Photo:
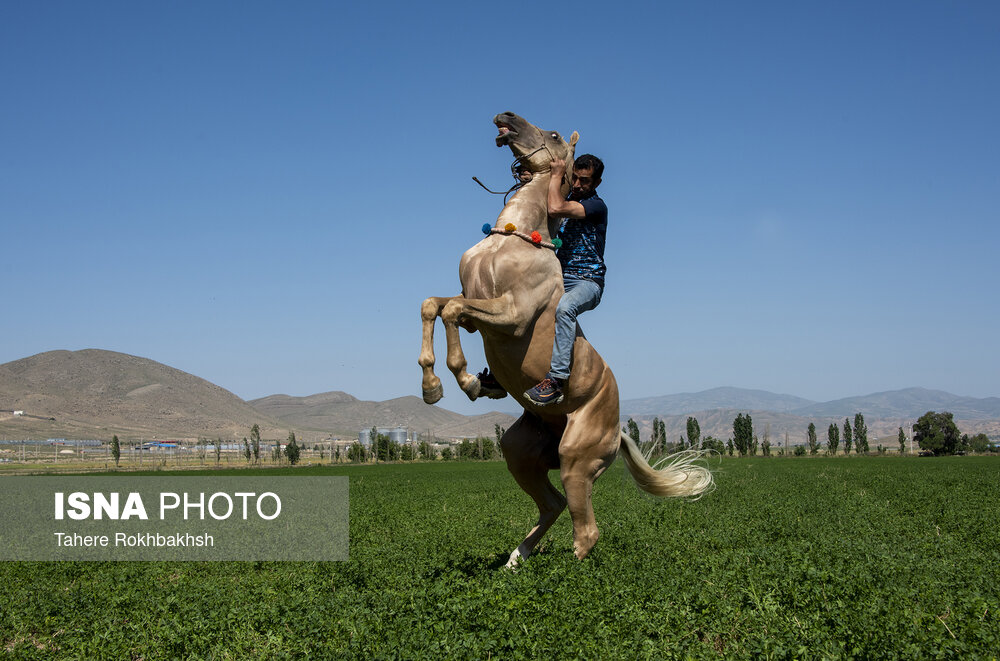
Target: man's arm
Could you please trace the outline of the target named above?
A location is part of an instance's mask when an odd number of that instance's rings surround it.
[[[561,194],[561,187],[566,171],[566,162],[560,159],[556,159],[551,162],[551,173],[547,197],[548,215],[574,219],[582,219],[586,217],[586,210],[580,202],[565,199]]]

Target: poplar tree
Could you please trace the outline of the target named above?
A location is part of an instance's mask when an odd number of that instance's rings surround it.
[[[867,427],[865,424],[863,415],[859,412],[855,417],[854,429],[855,439],[855,447],[856,453],[865,453],[869,451],[869,446],[867,436]]]
[[[251,429],[250,440],[254,463],[258,464],[260,460],[260,441],[261,443],[260,429],[258,424],[254,424]]]
[[[843,437],[844,441],[845,451],[845,455],[849,455],[851,451],[852,447],[853,440],[852,431],[849,420],[846,417],[843,426],[844,433]]]
[[[632,440],[639,446],[640,440],[640,435],[639,428],[636,422],[631,418],[629,418],[624,429],[623,429]]]
[[[687,435],[688,441],[692,449],[700,449],[700,427],[696,417],[688,417],[687,422]]]
[[[289,432],[289,433],[284,453],[289,462],[293,466],[299,462],[301,448],[298,446],[294,432]]]
[[[120,443],[117,435],[113,435],[111,443],[111,454],[115,462],[116,468],[120,465],[119,464],[121,453]]]
[[[839,446],[840,434],[839,428],[835,423],[831,423],[828,429],[828,450],[831,455],[836,455]]]
[[[808,443],[809,449],[809,453],[814,455],[817,454],[819,445],[817,437],[816,427],[814,423],[811,422],[808,427],[807,432]]]
[[[752,420],[750,415],[739,413],[737,417],[734,421],[734,429],[733,442],[741,457],[748,454],[751,448],[753,441],[753,437]]]

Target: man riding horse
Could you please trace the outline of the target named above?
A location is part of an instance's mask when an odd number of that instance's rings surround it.
[[[440,379],[434,373],[433,328],[439,315],[446,330],[448,367],[470,400],[485,394],[480,379],[467,372],[458,327],[481,333],[489,369],[501,389],[511,394],[525,410],[500,441],[509,470],[523,490],[532,497],[539,509],[539,520],[510,556],[509,567],[526,558],[568,504],[573,523],[575,555],[582,560],[600,537],[591,503],[592,484],[622,449],[627,467],[641,489],[658,496],[698,496],[712,486],[711,472],[693,462],[697,455],[685,455],[658,469],[651,468],[632,440],[620,431],[618,387],[611,370],[572,321],[571,368],[559,389],[562,396],[540,404],[528,392],[553,370],[557,310],[564,293],[563,269],[557,257],[559,218],[549,214],[551,191],[555,191],[556,202],[564,201],[573,184],[570,173],[556,162],[571,161],[578,136],[575,132],[567,143],[558,132],[542,130],[509,111],[493,118],[498,129],[497,146],[506,146],[534,175],[510,198],[493,226],[483,226],[487,236],[463,255],[458,269],[463,292],[458,296],[427,298],[421,308],[423,335],[419,363],[423,369],[423,396],[429,405],[438,401],[443,393]],[[547,472],[559,469],[565,496],[552,486]],[[566,208],[556,204],[561,213],[572,215]],[[583,167],[576,178],[586,176]]]

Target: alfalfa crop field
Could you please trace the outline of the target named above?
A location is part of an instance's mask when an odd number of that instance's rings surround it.
[[[619,462],[595,485],[595,506],[603,537],[583,563],[573,557],[569,516],[565,513],[532,557],[515,574],[499,569],[534,521],[536,510],[499,462],[296,468],[294,474],[336,474],[350,477],[350,560],[325,563],[235,562],[0,562],[0,656],[11,658],[220,659],[273,658],[551,658],[996,659],[1000,639],[1000,461],[990,457],[914,458],[729,458],[714,462],[719,489],[695,503],[647,498],[630,483]]]

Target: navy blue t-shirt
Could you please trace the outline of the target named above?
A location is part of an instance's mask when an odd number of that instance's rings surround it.
[[[592,280],[604,289],[606,268],[604,260],[608,214],[607,206],[595,191],[592,195],[579,201],[584,207],[586,215],[583,219],[565,219],[558,235],[563,243],[557,252],[563,273]]]

